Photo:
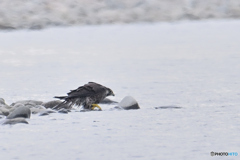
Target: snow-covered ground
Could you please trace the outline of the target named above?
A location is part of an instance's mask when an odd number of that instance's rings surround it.
[[[68,114],[53,114],[42,117],[34,115],[28,120],[29,124],[18,124],[14,126],[0,126],[0,159],[113,159],[117,160],[132,159],[156,160],[161,159],[219,159],[220,157],[211,157],[209,152],[240,152],[239,138],[240,124],[240,81],[240,52],[240,31],[240,20],[223,20],[221,21],[209,21],[143,24],[88,26],[63,28],[55,28],[38,31],[28,31],[0,32],[0,90],[1,96],[9,104],[18,100],[30,99],[47,101],[52,100],[55,95],[63,95],[73,89],[90,81],[94,81],[109,87],[115,92],[116,96],[110,98],[119,102],[126,95],[132,95],[139,103],[141,110],[121,111],[109,111],[113,106],[102,105],[103,112],[72,112]],[[158,106],[172,105],[182,107],[177,109],[154,109]],[[226,159],[235,159],[239,157],[229,157]]]

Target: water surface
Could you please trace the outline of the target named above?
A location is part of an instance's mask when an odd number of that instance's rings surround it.
[[[239,30],[240,21],[211,21],[145,24],[122,25],[107,25],[48,29],[39,31],[29,31],[23,30],[11,32],[0,32],[0,92],[6,103],[10,104],[18,100],[30,99],[46,101],[52,100],[55,95],[63,95],[73,89],[90,81],[94,81],[110,87],[117,96],[110,98],[117,101],[128,95],[133,96],[139,103],[141,109],[134,111],[109,111],[113,106],[102,105],[103,112],[72,112],[68,114],[53,114],[49,116],[41,117],[34,115],[28,121],[30,125],[1,126],[0,133],[0,158],[6,159],[120,159],[205,159],[211,159],[210,152],[240,152],[238,136],[240,129],[239,125],[240,85],[239,81],[240,59],[240,34]],[[154,109],[157,107],[170,105],[182,107],[167,109]]]

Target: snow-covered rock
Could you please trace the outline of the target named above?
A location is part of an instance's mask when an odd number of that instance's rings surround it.
[[[124,97],[120,103],[119,102],[118,107],[120,107],[126,110],[135,109],[140,109],[140,108],[137,101],[132,97],[131,96],[127,96],[125,97]]]

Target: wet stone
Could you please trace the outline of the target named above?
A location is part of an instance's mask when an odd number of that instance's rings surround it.
[[[4,125],[12,125],[20,123],[28,124],[28,122],[24,119],[26,118],[15,118],[11,119],[7,119],[1,124]]]
[[[59,110],[58,113],[68,114],[68,110],[63,108]]]
[[[37,105],[33,107],[36,107],[34,108],[43,109],[47,109],[43,106],[41,105]]]
[[[1,105],[5,105],[5,100],[2,98],[0,98],[0,105],[3,104]]]
[[[24,105],[20,103],[17,103],[13,105],[10,105],[15,108],[21,107],[24,106]]]
[[[30,109],[32,114],[37,114],[46,110],[47,109],[41,109],[33,107],[31,108]]]
[[[23,101],[18,101],[11,104],[11,106],[13,106],[18,103],[21,104],[26,105],[30,104],[28,105],[33,105],[33,106],[37,105],[41,105],[43,102],[42,101],[32,100],[21,100]]]
[[[9,110],[4,107],[0,107],[0,115],[8,116],[10,112]]]
[[[49,113],[45,112],[43,112],[38,115],[40,116],[44,116],[49,115]]]
[[[31,111],[28,107],[22,106],[17,108],[7,116],[7,119],[12,119],[21,117],[22,118],[30,118],[31,114]]]
[[[45,110],[39,113],[39,116],[43,116],[48,115],[52,113],[57,113],[55,111],[51,110]]]

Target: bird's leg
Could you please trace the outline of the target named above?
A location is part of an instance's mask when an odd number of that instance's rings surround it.
[[[92,106],[91,110],[94,110],[95,107],[100,108],[98,109],[102,110],[100,106],[97,104],[92,104]]]

